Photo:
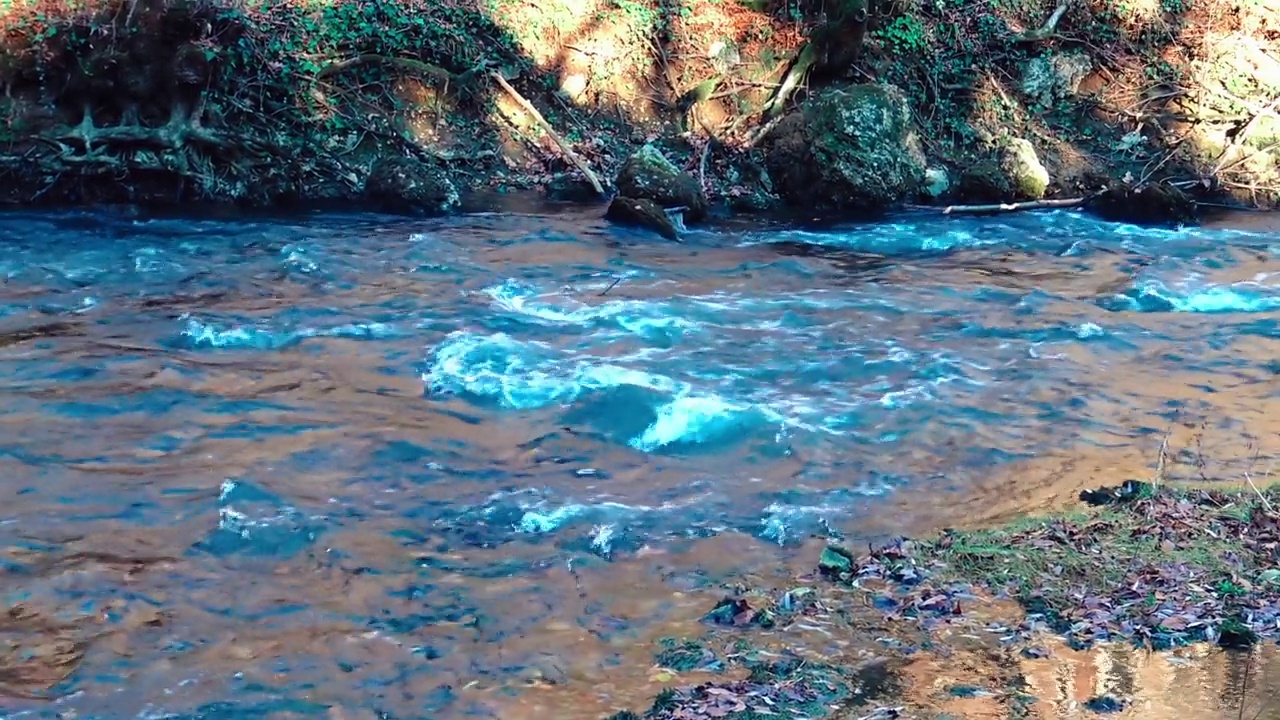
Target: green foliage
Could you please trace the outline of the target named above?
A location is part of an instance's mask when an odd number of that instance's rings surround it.
[[[906,15],[895,18],[887,25],[874,32],[874,36],[879,39],[896,54],[917,56],[921,54],[928,48],[929,40],[926,28],[915,16]]]

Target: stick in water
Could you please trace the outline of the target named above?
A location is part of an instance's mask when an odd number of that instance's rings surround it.
[[[982,214],[1023,211],[1050,208],[1066,208],[1079,206],[1086,202],[1086,198],[1076,198],[1030,201],[1026,202],[977,205],[955,205],[938,208],[930,206],[912,206],[918,209],[939,211],[943,214]]]

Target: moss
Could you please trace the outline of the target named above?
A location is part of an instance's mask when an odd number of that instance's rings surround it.
[[[697,670],[718,670],[723,669],[723,664],[707,646],[694,640],[678,640],[671,638],[664,638],[658,642],[662,649],[655,656],[655,662],[658,666],[679,672],[689,672]]]

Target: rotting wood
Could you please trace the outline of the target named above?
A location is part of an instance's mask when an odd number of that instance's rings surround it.
[[[599,179],[586,162],[579,156],[572,149],[535,107],[509,83],[506,79],[496,72],[491,72],[490,77],[535,120],[542,130],[548,134],[560,149],[564,156],[581,171],[598,195],[607,198],[607,194]]]

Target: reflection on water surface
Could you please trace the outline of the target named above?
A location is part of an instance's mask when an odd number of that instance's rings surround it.
[[[231,221],[21,214],[0,217],[0,571],[8,615],[0,620],[0,693],[11,716],[150,717],[533,717],[585,717],[646,702],[661,685],[648,671],[656,638],[691,633],[726,581],[785,582],[814,564],[813,535],[877,537],[983,522],[1068,503],[1083,486],[1149,475],[1167,434],[1170,477],[1217,480],[1272,461],[1280,328],[1280,234],[1268,227],[1142,230],[1060,213],[973,220],[922,218],[835,231],[702,231],[677,246],[605,226],[591,216],[559,212],[412,222],[370,216]],[[1024,671],[1050,717],[1071,717],[1083,686],[1128,667],[1137,688],[1201,686],[1200,717],[1219,717],[1238,671],[1221,658],[1191,662],[1110,654],[1106,670],[1073,670],[1068,651]]]

